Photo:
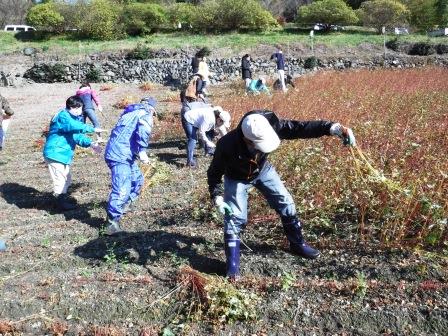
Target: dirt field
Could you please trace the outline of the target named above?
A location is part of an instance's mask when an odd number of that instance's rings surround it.
[[[5,88],[0,91],[8,99],[16,112],[4,150],[0,154],[0,235],[8,244],[6,252],[0,253],[0,334],[31,335],[260,335],[448,335],[448,308],[447,261],[429,253],[382,249],[376,244],[364,244],[353,239],[324,238],[316,243],[323,255],[315,261],[306,261],[288,253],[279,221],[275,219],[250,226],[244,238],[253,251],[243,250],[242,261],[243,278],[236,288],[257,295],[250,299],[258,316],[255,320],[220,323],[219,319],[206,314],[189,314],[192,300],[180,293],[177,279],[185,265],[219,280],[225,267],[220,220],[198,221],[197,186],[205,183],[205,172],[209,159],[200,157],[198,170],[184,169],[185,151],[178,118],[172,114],[178,109],[177,102],[168,102],[177,95],[159,87],[151,93],[159,100],[163,118],[158,124],[151,150],[152,158],[158,173],[150,172],[152,184],[146,188],[135,211],[125,217],[122,224],[128,233],[115,238],[102,236],[99,231],[104,223],[106,202],[110,186],[108,169],[102,157],[96,157],[88,151],[79,151],[72,166],[73,182],[71,193],[80,206],[77,210],[58,213],[52,205],[50,177],[37,142],[52,116],[76,90],[76,84],[36,84],[18,88]],[[138,98],[147,95],[136,86],[122,85],[99,93],[105,108],[99,117],[105,128],[112,128],[120,111],[111,107],[121,98],[130,95]]]

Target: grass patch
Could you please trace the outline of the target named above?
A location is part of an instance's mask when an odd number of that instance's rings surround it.
[[[120,40],[111,41],[77,40],[67,35],[54,36],[40,41],[21,41],[15,38],[13,34],[0,31],[0,54],[20,51],[27,47],[33,47],[50,54],[67,55],[65,56],[86,55],[101,52],[121,51],[126,52],[142,46],[155,49],[166,48],[172,48],[188,50],[193,49],[207,45],[211,50],[219,48],[230,48],[231,52],[236,53],[248,48],[263,44],[268,45],[300,43],[308,44],[310,41],[308,29],[289,29],[266,32],[248,33],[202,34],[191,34],[184,32],[158,33],[144,37],[132,37]],[[350,30],[344,32],[315,33],[314,43],[330,46],[356,46],[362,43],[371,43],[377,45],[382,45],[383,37],[368,31]],[[399,37],[401,41],[415,42],[448,43],[448,37],[430,38],[423,34],[413,34]],[[388,39],[394,38],[391,34]]]

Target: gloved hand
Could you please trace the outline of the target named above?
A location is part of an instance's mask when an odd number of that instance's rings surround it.
[[[139,152],[139,157],[140,161],[144,164],[149,164],[149,157],[147,155],[146,151],[143,150]]]
[[[97,107],[100,112],[104,111],[103,110],[103,109],[102,105],[98,105]]]
[[[103,133],[108,131],[105,129],[98,128],[94,128],[94,132],[97,133]]]
[[[222,196],[217,196],[216,198],[215,196],[214,202],[216,206],[220,213],[224,215],[227,214],[231,215],[233,212],[231,208],[228,204],[224,202],[224,200]]]
[[[100,155],[102,152],[102,147],[97,143],[95,142],[90,145],[90,146],[94,153],[98,155]]]
[[[331,135],[335,135],[339,137],[343,140],[343,144],[346,145],[352,146],[356,146],[356,140],[352,130],[349,128],[345,127],[338,123],[334,123],[331,127],[330,129],[330,133]]]

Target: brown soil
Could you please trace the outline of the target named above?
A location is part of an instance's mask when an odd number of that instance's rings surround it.
[[[255,252],[242,251],[242,281],[236,286],[257,294],[262,300],[256,305],[257,321],[222,324],[205,316],[202,320],[188,319],[185,313],[190,302],[170,293],[176,286],[176,273],[186,264],[205,274],[223,275],[224,259],[220,219],[202,221],[204,205],[197,204],[197,190],[205,190],[205,172],[209,159],[200,156],[198,170],[183,168],[185,157],[184,143],[178,120],[176,94],[157,86],[151,93],[161,102],[159,110],[163,112],[163,120],[159,121],[151,149],[152,159],[170,175],[170,182],[161,183],[162,177],[144,191],[134,212],[127,215],[122,222],[127,234],[114,238],[101,236],[99,232],[104,223],[106,202],[110,186],[109,171],[102,158],[85,151],[79,151],[72,166],[73,180],[71,194],[79,204],[78,209],[58,214],[52,203],[50,178],[37,141],[50,119],[76,89],[76,84],[34,84],[18,88],[5,88],[0,92],[8,98],[16,112],[4,150],[0,154],[0,235],[8,244],[6,252],[0,253],[0,334],[31,335],[153,335],[161,334],[218,335],[446,335],[448,331],[448,307],[447,260],[428,253],[385,249],[374,243],[363,243],[352,237],[339,238],[328,236],[314,242],[322,251],[322,256],[316,261],[307,261],[289,254],[277,218],[249,224],[244,239]],[[121,85],[99,93],[106,109],[99,116],[105,128],[111,129],[120,112],[111,106],[127,95],[137,98],[147,95],[134,85]]]

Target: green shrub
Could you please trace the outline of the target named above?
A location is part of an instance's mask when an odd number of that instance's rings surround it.
[[[265,30],[279,25],[274,17],[260,5],[260,3],[254,0],[223,0],[219,1],[209,0],[200,5],[192,21],[193,27],[196,30],[228,31],[237,29],[258,30]]]
[[[110,40],[122,37],[122,29],[119,24],[119,16],[121,8],[112,2],[105,0],[93,0],[90,4],[85,7],[86,11],[79,18],[79,28],[83,36],[94,39],[103,40]]]
[[[152,53],[151,49],[144,45],[139,43],[136,48],[129,52],[128,54],[128,58],[141,60],[150,58]]]
[[[169,22],[173,24],[177,27],[177,24],[180,23],[184,26],[187,25],[187,27],[193,23],[195,15],[196,15],[197,7],[189,3],[176,3],[169,7],[167,11],[167,15]]]
[[[85,80],[88,82],[99,82],[101,79],[102,72],[101,69],[94,67],[93,67],[86,73],[85,78]]]
[[[398,38],[393,38],[395,39],[389,40],[386,43],[386,47],[394,51],[398,51],[400,43],[399,45],[399,43]]]
[[[419,42],[421,43],[416,43],[412,45],[408,53],[410,55],[414,55],[425,56],[430,55],[435,53],[435,50],[433,46],[428,43],[424,42]]]
[[[161,5],[150,3],[134,3],[125,7],[125,8],[122,14],[122,19],[127,34],[134,36],[148,34],[168,22],[167,14],[165,10]]]
[[[313,56],[306,59],[305,58],[304,67],[306,69],[312,69],[318,66],[318,59],[315,57]]]
[[[343,0],[323,0],[321,1],[316,1],[309,5],[299,7],[298,11],[297,22],[300,24],[313,24],[317,22],[322,23],[328,26],[337,24],[342,25],[348,25],[355,24],[358,20],[354,10],[349,7]]]
[[[439,44],[435,46],[435,47],[437,54],[447,54],[448,52],[448,45],[446,44]]]
[[[366,1],[362,3],[359,10],[357,10],[357,14],[364,26],[374,27],[380,32],[382,31],[382,27],[390,28],[406,24],[410,13],[406,6],[398,1],[392,0],[374,0],[372,1]]]
[[[52,2],[41,4],[31,7],[27,14],[26,19],[27,23],[35,27],[39,30],[53,31],[60,32],[63,30],[64,17],[58,12],[56,6]]]

